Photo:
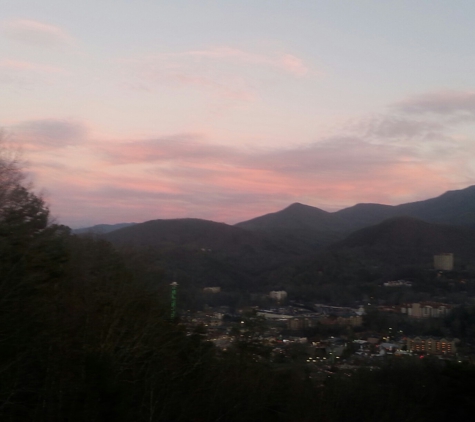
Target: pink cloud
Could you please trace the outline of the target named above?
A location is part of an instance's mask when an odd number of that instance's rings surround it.
[[[296,76],[303,76],[308,73],[309,69],[308,68],[301,59],[291,54],[277,55],[266,55],[247,52],[239,49],[227,47],[212,48],[214,49],[189,51],[181,54],[185,56],[191,56],[219,60],[232,60],[251,64],[262,65],[273,67],[283,70]]]
[[[392,140],[397,139],[411,139],[437,135],[445,131],[445,126],[442,122],[425,119],[419,119],[404,115],[388,115],[380,114],[371,116],[358,120],[356,123],[350,124],[346,130],[350,133],[357,133],[365,138]]]
[[[307,74],[309,70],[307,66],[303,62],[302,60],[297,57],[290,54],[287,54],[280,58],[280,62],[283,68],[297,76],[303,76]]]
[[[325,208],[337,207],[362,202],[398,203],[435,196],[453,187],[448,178],[427,166],[399,163],[356,175],[351,178],[340,175],[314,177],[310,175],[290,175],[263,169],[251,169],[204,163],[178,171],[175,167],[159,169],[141,176],[126,172],[121,176],[113,176],[104,169],[89,173],[57,171],[56,181],[51,185],[53,211],[70,224],[90,219],[90,223],[109,222],[140,221],[159,218],[196,217],[233,223],[282,208],[293,202],[298,201]]]
[[[394,114],[372,116],[344,129],[342,134],[319,139],[311,143],[271,149],[224,145],[214,141],[211,135],[192,133],[177,134],[149,139],[105,141],[74,143],[85,136],[77,126],[49,121],[37,121],[23,125],[39,137],[46,136],[45,144],[71,138],[70,154],[78,154],[85,159],[77,168],[72,165],[77,155],[61,158],[69,150],[65,148],[45,149],[43,154],[49,165],[33,167],[37,177],[51,193],[53,211],[68,223],[77,225],[89,215],[87,223],[138,221],[160,218],[193,217],[225,221],[232,223],[277,210],[297,201],[329,210],[334,210],[360,202],[395,204],[430,198],[447,190],[462,188],[472,183],[475,178],[471,157],[475,154],[475,144],[470,138],[450,135],[451,126],[430,116],[399,111]],[[70,163],[69,168],[55,166],[55,162]],[[32,158],[40,159],[41,151]]]
[[[263,74],[275,73],[275,71],[286,76],[302,77],[308,73],[308,68],[302,60],[291,54],[257,54],[234,48],[226,47],[221,47],[202,50],[195,50],[172,54],[160,54],[126,61],[132,71],[124,85],[131,88],[149,92],[160,86],[177,89],[186,88],[192,88],[199,92],[207,93],[225,99],[241,102],[253,101],[257,98]]]
[[[255,95],[246,85],[243,81],[236,78],[227,78],[227,80],[221,80],[204,76],[199,76],[191,74],[187,74],[186,72],[176,72],[168,74],[165,78],[180,84],[193,86],[214,92],[226,98],[245,101],[251,101],[255,99]]]
[[[444,115],[448,117],[455,114],[462,114],[473,117],[475,114],[475,92],[471,91],[440,91],[414,96],[406,99],[398,103],[396,103],[394,107],[399,110],[408,113],[419,114],[432,113],[438,115]]]
[[[63,72],[63,69],[57,67],[35,63],[8,59],[0,60],[0,84],[3,84],[21,88],[30,88],[52,83],[59,74]]]
[[[116,165],[136,163],[159,162],[168,162],[178,160],[197,161],[211,159],[215,160],[222,156],[226,157],[233,153],[234,150],[224,146],[214,145],[203,142],[202,136],[191,134],[180,134],[149,140],[144,140],[124,142],[112,142],[102,143],[97,146],[97,150],[104,158],[108,164]]]
[[[64,71],[62,68],[29,62],[20,61],[14,60],[4,59],[0,61],[0,69],[16,71],[30,71],[35,72],[56,73],[60,73]]]
[[[48,46],[52,46],[71,42],[72,38],[66,31],[59,27],[54,25],[48,24],[34,20],[24,19],[14,19],[16,20],[5,21],[2,23],[1,28],[4,35],[13,40],[35,45]]]
[[[198,92],[202,92],[216,96],[221,98],[242,101],[254,101],[256,94],[248,82],[233,71],[231,72],[217,68],[208,69],[207,66],[199,66],[182,59],[176,62],[167,55],[152,58],[140,59],[132,64],[132,73],[128,78],[124,85],[133,89],[137,89],[144,91],[151,92],[158,87],[163,86],[176,89],[189,88],[193,88]]]
[[[435,196],[443,189],[451,189],[456,181],[450,171],[442,171],[438,163],[421,158],[416,148],[371,143],[361,139],[335,138],[300,147],[268,151],[254,151],[211,144],[202,137],[183,136],[164,138],[158,140],[113,144],[101,148],[108,166],[126,169],[142,164],[147,166],[147,182],[140,186],[142,180],[139,176],[127,185],[131,192],[138,191],[151,196],[164,194],[164,185],[168,190],[167,203],[182,204],[182,210],[194,210],[202,216],[212,219],[216,209],[221,209],[219,215],[234,215],[231,221],[239,221],[247,211],[240,211],[240,204],[244,197],[247,203],[259,204],[268,211],[274,204],[274,210],[288,202],[298,201],[330,208],[366,201],[388,203],[398,203],[421,198],[422,193],[433,192]],[[165,205],[162,211],[170,218]]]
[[[88,135],[89,129],[85,123],[68,119],[40,119],[36,120],[32,120],[16,123],[8,128],[11,135],[22,148],[32,151],[41,151],[67,147],[68,146],[81,144],[87,139]]]

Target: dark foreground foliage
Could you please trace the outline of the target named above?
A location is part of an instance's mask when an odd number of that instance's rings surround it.
[[[72,236],[67,228],[48,224],[48,209],[40,198],[15,182],[4,186],[0,194],[0,420],[6,422],[195,421],[435,421],[451,419],[468,420],[475,410],[475,374],[472,366],[448,365],[428,360],[390,364],[383,368],[331,375],[323,383],[312,380],[306,368],[277,368],[269,360],[258,360],[244,347],[221,354],[198,333],[188,336],[180,326],[169,321],[163,293],[151,283],[140,282],[128,272],[121,258],[108,242]]]

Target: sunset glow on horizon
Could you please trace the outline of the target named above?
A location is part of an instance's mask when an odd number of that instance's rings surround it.
[[[475,49],[473,45],[475,4],[467,0],[440,1],[378,0],[336,1],[231,0],[226,2],[89,0],[69,4],[59,0],[7,0],[0,22],[0,126],[9,145],[21,149],[28,173],[38,191],[43,191],[54,218],[74,228],[103,223],[140,222],[153,219],[192,217],[234,223],[279,210],[297,201],[332,212],[361,202],[396,204],[425,199],[475,184]]]

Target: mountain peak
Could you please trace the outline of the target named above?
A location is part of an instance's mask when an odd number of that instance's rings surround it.
[[[296,203],[293,203],[284,209],[298,208],[303,207],[311,207],[309,206],[298,202],[294,202]]]
[[[268,214],[246,221],[236,224],[238,226],[248,230],[297,230],[340,231],[346,227],[345,222],[333,214],[318,208],[296,202],[277,212]]]
[[[306,212],[315,214],[318,213],[322,213],[329,214],[328,212],[323,210],[319,208],[297,202],[295,202],[290,205],[282,210],[277,212],[278,213],[285,213],[290,211],[293,212]]]

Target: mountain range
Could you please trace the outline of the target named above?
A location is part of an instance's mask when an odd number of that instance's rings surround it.
[[[343,240],[332,244],[329,249],[341,251],[343,250],[357,252],[360,256],[364,256],[379,260],[381,262],[397,264],[413,264],[422,263],[431,264],[434,255],[443,252],[453,252],[457,258],[470,262],[475,256],[475,230],[470,228],[427,222],[411,217],[402,216],[389,218],[378,224],[361,229],[352,233]]]
[[[435,198],[393,206],[373,203],[362,203],[334,212],[328,212],[316,207],[295,203],[282,210],[235,224],[235,226],[249,231],[258,232],[309,232],[326,236],[332,235],[347,234],[358,229],[380,223],[386,219],[398,216],[407,216],[417,218],[428,222],[446,224],[475,228],[475,185],[463,189],[449,191]],[[131,226],[137,223],[122,223],[113,225],[104,224],[73,230],[74,233],[107,233]],[[189,220],[199,221],[198,219],[178,219],[182,221]],[[175,221],[170,219],[165,221]]]
[[[191,218],[183,219],[153,220],[138,224],[102,225],[74,231],[78,233],[95,232],[120,248],[154,251],[150,256],[152,261],[157,262],[169,273],[183,272],[187,277],[191,277],[200,285],[239,285],[243,283],[269,282],[276,270],[282,274],[282,268],[310,258],[323,251],[350,251],[353,255],[395,264],[423,262],[430,265],[431,256],[438,252],[455,252],[458,257],[469,260],[475,253],[475,185],[465,189],[447,192],[436,198],[393,206],[377,204],[360,204],[331,213],[318,208],[296,203],[282,210],[233,225]]]
[[[332,213],[313,207],[296,203],[280,211],[262,216],[236,224],[239,227],[254,231],[259,230],[265,231],[272,230],[305,230],[341,233],[348,233],[357,229],[377,224],[388,218],[399,216],[407,216],[417,218],[428,222],[470,227],[475,229],[475,185],[461,190],[449,191],[438,197],[416,202],[408,203],[394,206],[369,203],[361,203]]]

